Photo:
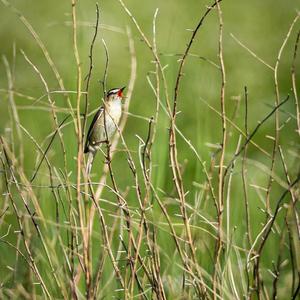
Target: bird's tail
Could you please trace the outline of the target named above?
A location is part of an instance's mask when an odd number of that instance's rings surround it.
[[[88,153],[88,157],[86,165],[86,174],[89,175],[91,171],[92,166],[95,155],[95,152],[91,151],[89,152]]]

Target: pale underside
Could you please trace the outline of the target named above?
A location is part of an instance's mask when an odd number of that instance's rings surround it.
[[[106,109],[105,115],[103,106],[100,110],[98,117],[95,121],[92,128],[89,136],[88,137],[88,143],[89,151],[93,152],[98,150],[103,142],[107,142],[114,134],[117,128],[121,115],[121,101],[113,101]],[[106,125],[104,128],[104,119]]]

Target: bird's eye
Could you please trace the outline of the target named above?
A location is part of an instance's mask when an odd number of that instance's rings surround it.
[[[121,89],[120,89],[117,94],[120,98],[121,97],[123,96],[122,91]]]

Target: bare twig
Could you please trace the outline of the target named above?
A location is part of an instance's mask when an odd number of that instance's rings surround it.
[[[75,58],[77,73],[77,94],[76,105],[77,109],[76,114],[76,120],[77,124],[76,128],[77,142],[77,181],[76,188],[77,196],[76,194],[77,205],[79,216],[80,227],[83,239],[83,262],[85,278],[86,290],[86,295],[87,299],[90,299],[90,295],[92,290],[91,285],[91,272],[90,253],[88,236],[88,228],[86,225],[87,221],[85,217],[87,214],[83,212],[82,200],[81,193],[81,175],[83,163],[83,137],[81,119],[80,113],[80,109],[82,90],[82,76],[81,65],[78,48],[77,39],[77,25],[76,4],[76,0],[71,0],[72,7],[73,39],[73,49]]]
[[[7,59],[4,55],[2,58],[5,66],[7,78],[8,80],[8,96],[10,104],[10,109],[12,110],[12,114],[14,119],[14,123],[16,124],[20,123],[20,120],[17,108],[15,103],[13,90],[14,88],[13,83],[14,85],[13,78],[13,74],[8,61]],[[20,160],[20,165],[23,166],[24,160],[24,148],[22,134],[20,128],[16,125],[16,130],[18,138],[18,144]]]
[[[30,261],[33,271],[36,276],[42,287],[46,297],[50,299],[51,299],[51,297],[47,287],[46,286],[42,277],[41,277],[39,269],[38,269],[35,261],[29,246],[27,239],[25,235],[25,231],[23,226],[23,222],[21,221],[21,217],[16,204],[12,196],[8,182],[7,171],[5,165],[6,165],[2,157],[1,158],[2,166],[5,171],[4,174],[5,178],[5,182],[8,194],[17,220],[20,232],[23,238],[23,240],[24,246]],[[5,150],[2,137],[0,137],[1,145],[2,145],[2,149],[4,149],[4,154],[8,163],[8,159],[9,160]]]
[[[64,118],[62,122],[60,123],[58,127],[55,131],[48,145],[43,153],[43,155],[38,164],[35,171],[30,180],[30,182],[33,182],[37,175],[41,165],[45,158],[55,138],[55,137],[59,130],[67,120],[70,116],[69,114],[68,116]]]
[[[284,104],[289,100],[289,94],[285,99],[272,109],[272,110],[263,120],[258,122],[258,124],[254,129],[248,136],[248,137],[244,143],[241,147],[239,151],[236,153],[235,154],[231,160],[230,160],[224,173],[224,177],[226,176],[228,171],[231,167],[233,162],[236,158],[238,156],[245,150],[245,148],[250,142],[259,129],[274,113],[276,111]]]
[[[254,268],[253,275],[255,281],[257,294],[259,294],[262,292],[260,287],[261,283],[262,282],[259,282],[260,275],[259,277],[260,265],[260,258],[265,245],[271,232],[274,223],[279,212],[283,202],[286,196],[290,191],[300,180],[300,173],[299,173],[294,181],[292,181],[288,188],[283,192],[281,196],[277,202],[273,215],[269,215],[268,219],[266,222],[266,224],[261,232],[261,241],[259,247],[258,245],[257,253],[256,255]]]
[[[289,38],[294,26],[298,20],[300,16],[297,12],[297,16],[294,19],[291,24],[284,40],[279,50],[274,69],[274,74],[275,96],[275,106],[278,106],[280,102],[280,94],[278,82],[278,71],[279,65],[283,51]],[[275,137],[273,145],[272,153],[270,170],[272,174],[275,165],[275,160],[278,148],[279,142],[279,112],[277,109],[275,112]],[[270,197],[273,180],[271,175],[269,179],[267,187],[266,200],[266,205],[267,213],[270,213]]]
[[[225,93],[226,75],[223,54],[223,22],[222,11],[219,2],[217,2],[217,6],[219,21],[219,55],[221,70],[221,80],[220,103],[221,109],[222,131],[221,154],[219,163],[218,182],[218,210],[217,214],[218,226],[218,238],[216,244],[215,252],[214,271],[213,285],[214,295],[214,299],[216,299],[217,289],[222,296],[222,278],[218,278],[218,273],[221,273],[220,263],[221,253],[223,245],[224,240],[223,233],[223,222],[224,200],[224,186],[225,182],[224,167],[224,162],[226,150],[227,134],[226,112],[225,107]]]
[[[296,78],[296,69],[295,64],[296,66],[296,61],[298,46],[300,38],[300,31],[299,29],[296,39],[294,49],[293,59],[291,71],[292,81],[292,88],[295,100],[296,112],[297,125],[298,131],[299,136],[300,134],[300,116],[299,103],[297,91]]]
[[[274,67],[273,67],[266,62],[261,58],[258,56],[251,50],[238,39],[237,39],[232,33],[230,34],[233,39],[242,47],[247,50],[250,54],[260,62],[266,66],[273,71],[274,71]]]
[[[105,62],[105,66],[103,74],[103,79],[100,81],[102,85],[103,97],[104,100],[106,96],[107,86],[107,80],[109,64],[109,54],[108,49],[106,43],[104,39],[102,39],[102,43],[105,51],[105,58],[106,58]]]
[[[93,37],[90,45],[89,58],[89,62],[90,62],[89,66],[89,70],[87,75],[85,79],[86,79],[85,94],[85,98],[84,115],[82,129],[82,140],[84,141],[86,125],[87,120],[87,116],[89,104],[89,90],[92,73],[94,67],[93,56],[94,45],[97,37],[98,32],[99,20],[99,7],[97,2],[96,5],[96,18],[95,29]]]

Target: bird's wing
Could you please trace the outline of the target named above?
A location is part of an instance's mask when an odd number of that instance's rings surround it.
[[[104,109],[102,106],[96,113],[91,123],[87,134],[86,141],[85,145],[84,152],[85,153],[89,152],[89,140],[92,133],[93,132],[96,121],[99,119],[102,114],[104,110]]]

